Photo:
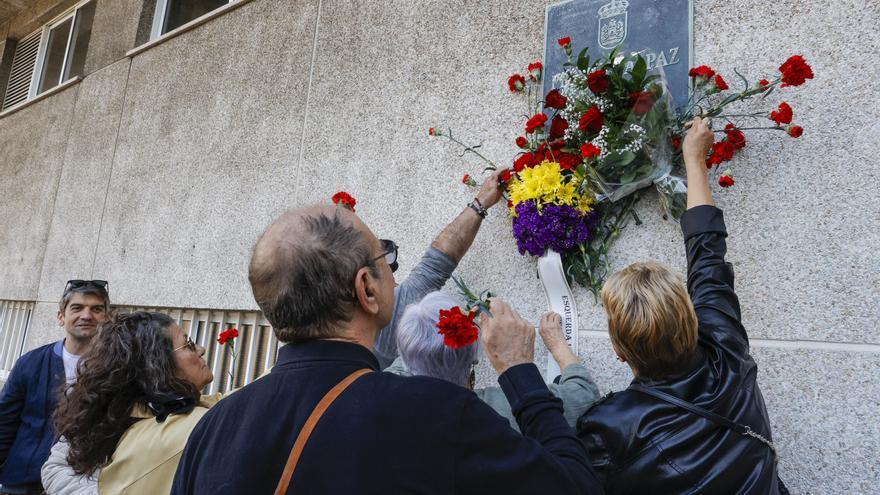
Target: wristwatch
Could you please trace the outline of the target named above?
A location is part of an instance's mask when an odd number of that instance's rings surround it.
[[[467,206],[476,212],[481,218],[485,219],[487,216],[487,211],[476,197],[467,205]]]

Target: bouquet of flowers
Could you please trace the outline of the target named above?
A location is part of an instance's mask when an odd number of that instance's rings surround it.
[[[511,166],[499,177],[506,192],[513,231],[520,254],[542,256],[550,249],[560,254],[566,276],[591,290],[597,296],[610,269],[607,251],[630,220],[640,223],[632,208],[646,188],[656,186],[666,215],[679,218],[686,208],[686,181],[675,172],[682,166],[681,148],[686,123],[699,114],[724,124],[714,131],[724,136],[713,144],[706,165],[718,171],[747,145],[743,130],[782,130],[792,137],[800,137],[804,129],[792,124],[793,110],[784,101],[774,110],[740,113],[728,110],[731,105],[754,98],[766,99],[777,87],[800,86],[814,74],[802,56],[792,56],[781,66],[779,75],[772,81],[764,79],[751,83],[737,71],[743,86],[733,91],[722,76],[706,65],[691,69],[691,92],[686,106],[675,110],[661,69],[650,70],[643,54],[612,52],[592,61],[586,48],[573,58],[570,37],[557,40],[568,59],[562,72],[554,76],[555,88],[539,99],[543,68],[540,62],[529,64],[525,76],[516,73],[507,80],[510,92],[526,95],[527,115],[523,134],[515,140],[519,151]],[[487,170],[498,167],[479,153],[478,146],[469,146],[453,137],[451,130],[441,131],[431,127],[428,134],[447,138],[487,162]],[[719,186],[730,187],[735,183],[729,164],[718,176]],[[469,175],[462,182],[477,185]]]

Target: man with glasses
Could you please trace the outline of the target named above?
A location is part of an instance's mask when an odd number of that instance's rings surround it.
[[[106,319],[109,308],[108,282],[101,280],[69,280],[65,286],[57,315],[58,325],[64,329],[65,335],[63,339],[30,351],[17,360],[0,395],[0,494],[37,494],[43,491],[40,481],[40,471],[56,439],[52,421],[52,416],[57,403],[57,396],[63,384],[75,383],[77,366],[81,355],[88,350],[100,324]]]
[[[396,343],[396,328],[406,307],[421,300],[428,293],[441,289],[451,276],[455,268],[472,244],[483,220],[487,215],[487,210],[496,204],[502,196],[498,181],[502,171],[498,171],[486,178],[478,194],[451,223],[446,226],[433,241],[419,262],[396,290],[392,320],[379,334],[374,345],[374,351],[382,369],[388,368],[398,355]],[[397,269],[397,247],[392,241],[382,241],[393,271]]]
[[[482,342],[521,429],[522,436],[472,392],[452,383],[427,377],[404,377],[382,372],[373,348],[380,331],[387,331],[396,307],[404,304],[393,275],[397,251],[391,243],[380,241],[357,215],[336,206],[322,205],[287,212],[270,225],[255,245],[249,268],[249,279],[255,299],[282,345],[271,372],[227,397],[209,410],[192,432],[177,468],[172,494],[304,493],[309,494],[402,493],[440,494],[461,493],[593,494],[602,492],[583,447],[564,418],[562,402],[551,394],[533,361],[535,329],[501,300],[492,300],[492,316],[481,319]],[[453,266],[471,243],[481,216],[474,211],[465,212],[434,241],[437,257]],[[425,281],[406,290],[422,292]]]

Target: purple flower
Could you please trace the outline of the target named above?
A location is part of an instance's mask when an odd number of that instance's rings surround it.
[[[571,206],[545,205],[540,213],[534,201],[523,201],[515,206],[516,216],[513,220],[513,231],[520,254],[528,253],[535,256],[543,256],[547,249],[553,249],[562,254],[589,240],[596,225],[597,217],[595,210],[583,215],[577,208]]]

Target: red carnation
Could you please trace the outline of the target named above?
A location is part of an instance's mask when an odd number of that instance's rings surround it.
[[[717,156],[717,160],[719,160],[722,162],[731,160],[733,156],[736,149],[734,145],[727,141],[721,141],[713,144],[712,147],[713,156]]]
[[[565,119],[558,115],[556,115],[551,121],[549,139],[556,139],[564,136],[565,129],[568,129],[569,125]]]
[[[681,149],[682,142],[682,138],[678,135],[674,135],[670,138],[670,142],[672,146],[675,150],[677,150]]]
[[[611,80],[604,69],[600,69],[589,73],[587,77],[587,84],[591,92],[597,95],[604,93],[607,89]]]
[[[435,134],[435,130],[432,126],[431,128],[429,128],[428,132],[430,136],[434,136]]]
[[[709,168],[719,165],[722,161],[719,155],[712,153],[708,158],[706,162],[706,167]]]
[[[473,185],[472,183],[473,181],[469,174],[464,174],[464,175],[461,180],[462,183],[466,185]]]
[[[774,121],[779,125],[786,124],[790,124],[792,120],[793,116],[793,109],[785,102],[781,102],[778,109],[771,112],[770,119]]]
[[[765,79],[762,79],[757,83],[761,86],[766,87],[770,85],[769,81]]]
[[[475,314],[472,310],[466,316],[457,306],[447,310],[440,310],[437,325],[438,331],[444,338],[444,345],[453,348],[460,348],[471,344],[477,340],[478,336],[478,329],[473,321]]]
[[[716,74],[714,80],[714,84],[717,89],[717,90],[722,91],[729,89],[729,87],[720,74]]]
[[[579,120],[578,125],[580,129],[594,134],[599,132],[604,124],[604,116],[601,112],[598,107],[594,105],[587,110]]]
[[[585,143],[580,148],[581,155],[584,159],[588,159],[600,156],[601,149],[591,143]]]
[[[727,188],[732,186],[736,183],[730,174],[729,176],[729,172],[726,172],[719,177],[719,185],[723,188]]]
[[[654,103],[654,94],[650,92],[646,91],[644,92],[634,92],[629,95],[630,100],[629,102],[635,115],[644,115],[650,111]]]
[[[526,168],[533,167],[539,163],[536,155],[530,152],[526,152],[521,155],[514,161],[513,169],[517,174]]]
[[[793,86],[798,86],[803,85],[806,79],[812,79],[814,75],[811,68],[802,56],[798,55],[794,55],[778,68],[782,74],[782,87]]]
[[[528,146],[528,142],[526,138],[522,136],[520,136],[516,138],[516,145],[521,148],[525,148]]]
[[[571,170],[576,168],[582,162],[581,158],[574,154],[566,153],[561,153],[559,156],[559,163],[561,168],[565,170]]]
[[[499,181],[505,183],[510,181],[511,177],[511,173],[510,169],[504,169],[499,176]]]
[[[745,147],[746,143],[744,134],[731,123],[728,123],[725,127],[725,132],[727,141],[734,145],[735,149],[741,149]]]
[[[542,129],[545,124],[547,120],[547,115],[540,113],[535,115],[528,119],[526,123],[525,129],[526,133],[531,134],[537,130]]]
[[[794,125],[796,126],[789,126],[787,130],[787,132],[791,137],[798,138],[803,134],[803,128],[800,126]]]
[[[527,68],[530,79],[535,80],[540,80],[542,72],[543,67],[540,61],[536,61],[535,63],[529,64]]]
[[[217,341],[220,345],[224,345],[228,343],[232,344],[235,338],[239,337],[239,331],[235,328],[230,328],[220,333],[218,337]]]
[[[523,90],[525,86],[525,79],[522,75],[518,74],[513,74],[508,80],[508,85],[511,92],[519,92]]]
[[[554,89],[547,93],[544,104],[546,108],[564,109],[567,103],[567,99],[556,89]]]
[[[565,37],[559,38],[557,41],[559,45],[559,46],[564,47],[571,44],[571,38],[567,36]]]
[[[353,212],[355,212],[356,200],[350,195],[347,192],[341,191],[333,195],[331,199],[334,204],[350,209]]]
[[[702,65],[697,67],[691,68],[689,72],[689,76],[693,78],[703,78],[707,80],[715,75],[715,71],[706,65]]]

